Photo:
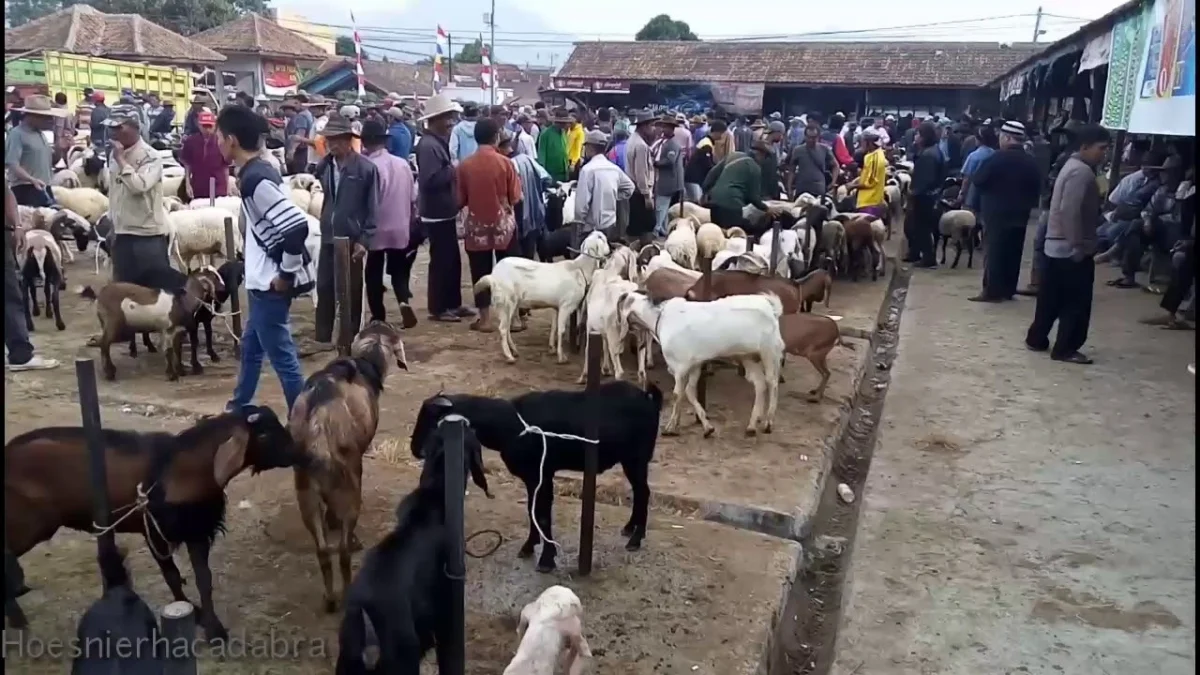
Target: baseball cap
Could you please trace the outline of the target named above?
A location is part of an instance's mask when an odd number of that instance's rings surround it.
[[[200,126],[215,126],[216,122],[216,116],[211,112],[205,110],[198,115],[197,121]]]
[[[140,128],[141,121],[135,105],[129,104],[119,104],[111,108],[109,117],[105,121],[105,125],[111,127],[116,127],[125,124],[131,124],[136,127]]]

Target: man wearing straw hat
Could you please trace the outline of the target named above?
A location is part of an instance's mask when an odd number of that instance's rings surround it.
[[[621,169],[608,160],[604,153],[609,139],[603,132],[595,130],[587,133],[584,142],[584,162],[580,171],[575,200],[574,220],[586,224],[579,237],[593,230],[600,230],[611,236],[613,226],[617,224],[618,205],[620,200],[628,200],[635,192],[634,183]]]
[[[430,320],[440,322],[459,322],[462,318],[474,316],[474,311],[462,305],[461,279],[462,265],[457,233],[457,218],[459,210],[455,168],[450,150],[450,137],[462,108],[442,93],[427,99],[420,121],[425,125],[426,133],[422,134],[416,146],[416,155],[418,167],[418,214],[425,228],[430,247],[430,258],[427,288],[427,306]]]
[[[5,143],[5,165],[13,180],[12,190],[19,205],[42,207],[50,206],[53,201],[47,189],[52,176],[52,162],[54,151],[42,132],[52,130],[55,119],[69,114],[65,108],[54,107],[49,97],[42,95],[31,95],[26,99],[24,107],[18,109],[22,114],[21,122],[8,132]]]
[[[317,284],[318,297],[315,341],[331,344],[337,312],[334,237],[349,237],[353,243],[353,263],[361,265],[376,230],[376,208],[378,188],[378,172],[373,163],[352,149],[361,132],[352,121],[339,114],[331,116],[322,133],[326,140],[328,151],[313,172],[322,185],[325,196],[320,215],[321,244]],[[362,305],[362,286],[350,289],[351,303],[351,322],[356,334],[361,323]]]
[[[639,237],[650,234],[655,229],[656,221],[654,194],[654,185],[655,175],[650,144],[656,136],[654,122],[658,119],[649,111],[638,111],[633,115],[634,131],[625,147],[625,170],[635,186],[635,194],[630,197],[627,230],[628,235]]]

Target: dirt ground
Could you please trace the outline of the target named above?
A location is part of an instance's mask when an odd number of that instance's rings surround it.
[[[1195,458],[1195,380],[1184,368],[1195,360],[1195,333],[1166,331],[1137,323],[1159,311],[1158,298],[1137,290],[1110,289],[1103,283],[1118,276],[1112,267],[1100,266],[1086,351],[1097,363],[1084,367],[1058,363],[1021,345],[1035,306],[1030,297],[996,306],[965,301],[979,289],[979,271],[915,271],[900,329],[900,345],[862,505],[833,672],[837,675],[1184,674],[1195,670]]]
[[[774,434],[746,440],[743,431],[752,401],[752,388],[731,369],[718,369],[710,379],[708,411],[718,433],[706,441],[689,415],[679,437],[659,439],[652,475],[652,529],[643,552],[627,555],[614,535],[628,514],[628,486],[617,472],[599,477],[596,573],[588,581],[571,580],[588,612],[588,636],[597,655],[595,673],[754,672],[797,555],[795,544],[694,519],[734,522],[770,532],[792,532],[803,523],[818,494],[829,441],[842,421],[866,354],[865,342],[846,340],[854,346],[831,353],[832,379],[824,401],[812,405],[804,397],[819,379],[809,363],[788,359]],[[389,526],[395,502],[416,482],[407,442],[420,401],[442,390],[509,396],[532,390],[575,387],[583,359],[573,354],[568,365],[556,364],[546,345],[549,313],[535,313],[526,332],[514,335],[522,356],[516,366],[503,363],[497,337],[424,320],[426,255],[422,252],[414,273],[415,304],[421,323],[404,336],[411,371],[392,374],[384,395],[375,462],[370,465],[362,531],[367,545]],[[232,505],[248,497],[253,525],[235,526],[217,549],[218,606],[230,628],[333,637],[334,619],[318,614],[320,577],[295,511],[290,476],[281,474],[237,480],[230,490]],[[498,673],[515,649],[515,612],[552,581],[517,562],[511,540],[524,537],[523,491],[506,484],[484,508],[473,494],[469,499],[468,530],[491,528],[503,531],[507,542],[494,557],[469,563],[469,659],[472,673]],[[185,421],[177,415],[219,413],[232,390],[237,367],[230,336],[217,320],[213,332],[222,361],[211,365],[201,350],[204,374],[166,382],[162,354],[129,357],[125,347],[113,347],[118,381],[99,383],[104,423],[119,427],[174,428]],[[72,358],[99,358],[98,351],[83,345],[98,330],[93,307],[73,292],[80,284],[96,284],[89,260],[69,268],[70,292],[63,294],[64,333],[40,317],[33,338],[40,352],[68,363],[57,371],[6,376],[6,438],[36,426],[78,423]],[[93,549],[83,535],[63,534],[27,555],[26,570],[37,590],[24,600],[35,627],[53,619],[55,633],[63,634],[96,593]],[[882,281],[837,284],[828,313],[841,316],[874,316],[887,284]],[[579,502],[559,498],[555,509],[561,581],[574,570]],[[159,603],[168,597],[156,569],[134,540],[137,580]],[[294,330],[304,355],[311,347],[312,309],[306,298],[293,307]],[[273,371],[266,367],[258,399],[282,411],[282,395]],[[506,483],[508,476],[495,453],[484,454],[494,482]],[[333,356],[323,352],[302,359],[306,372],[313,372]],[[660,365],[651,379],[670,396],[671,378]],[[578,492],[578,477],[560,477],[559,493]],[[310,671],[288,667],[289,673],[327,672],[322,661]],[[245,673],[282,672],[262,663]],[[490,581],[488,590],[474,585],[481,571]],[[388,296],[389,313],[397,317],[394,297]],[[19,672],[43,672],[27,662]]]

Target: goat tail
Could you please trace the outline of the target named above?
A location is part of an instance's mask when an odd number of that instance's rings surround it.
[[[130,579],[128,570],[125,564],[125,553],[118,548],[110,534],[108,537],[102,536],[98,538],[98,561],[102,578],[104,590],[130,585]]]
[[[485,290],[492,290],[492,275],[483,275],[474,285],[472,290],[476,293],[481,293]]]
[[[647,383],[646,392],[647,397],[652,401],[658,410],[661,410],[663,404],[664,398],[663,392],[654,383]]]
[[[345,612],[339,633],[340,650],[336,665],[336,675],[364,675],[373,670],[378,663],[380,655],[380,644],[373,624],[365,609],[351,606]]]

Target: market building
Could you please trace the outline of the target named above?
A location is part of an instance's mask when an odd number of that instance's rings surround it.
[[[771,42],[705,41],[671,42],[580,42],[552,82],[556,92],[583,99],[587,105],[665,105],[686,110],[718,107],[743,114],[779,111],[792,116],[810,111],[843,112],[851,117],[872,114],[958,115],[965,111],[999,107],[995,78],[1039,51],[1038,45],[959,42]]]
[[[325,60],[328,54],[320,45],[264,16],[252,13],[230,22],[192,36],[195,41],[227,57],[221,72],[231,74],[235,89],[256,96],[263,95],[278,100],[289,92],[295,92],[303,78],[301,72]]]

